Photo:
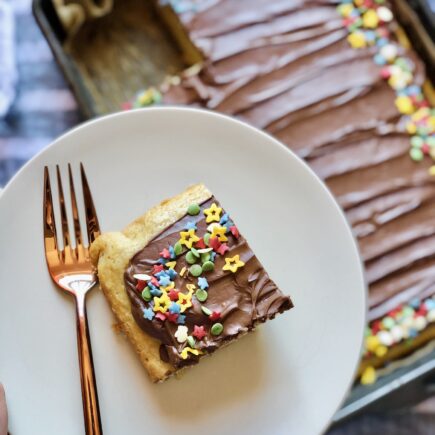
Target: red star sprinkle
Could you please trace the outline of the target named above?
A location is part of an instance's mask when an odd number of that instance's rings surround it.
[[[168,294],[169,297],[171,301],[177,301],[178,299],[179,291],[175,289],[171,289],[169,293]]]
[[[202,340],[203,337],[206,336],[206,333],[204,329],[204,326],[200,326],[194,325],[194,330],[192,334],[193,336],[199,340]]]
[[[199,249],[203,249],[206,248],[205,242],[204,241],[202,237],[200,240],[195,243],[195,248]]]
[[[160,257],[162,257],[166,259],[169,259],[170,257],[170,253],[168,249],[166,248],[165,248],[159,253]]]
[[[216,311],[213,311],[212,314],[209,315],[209,319],[213,321],[216,321],[220,319],[221,315],[221,313]]]
[[[138,291],[142,291],[146,286],[146,281],[138,280],[137,285],[136,283],[136,288]]]
[[[223,243],[224,244],[221,244],[217,250],[217,251],[220,255],[224,255],[225,253],[225,252],[229,251],[229,248],[227,244]]]
[[[153,269],[152,274],[155,274],[164,270],[164,268],[162,264],[157,264],[153,266]]]
[[[376,320],[375,323],[374,321],[371,327],[373,334],[375,334],[380,331],[381,327],[381,322],[380,320]]]
[[[160,319],[158,320],[164,321],[166,320],[166,316],[162,313],[161,312],[157,312],[155,316],[155,318]]]
[[[229,228],[231,232],[236,239],[238,239],[240,236],[238,229],[236,226],[232,226]]]
[[[387,67],[383,67],[380,72],[381,78],[386,79],[390,78],[391,74],[390,69]]]
[[[178,313],[172,313],[168,311],[165,314],[166,317],[168,321],[172,322],[173,323],[177,323]]]
[[[211,237],[209,241],[209,246],[215,251],[217,251],[221,245],[221,244],[218,238],[216,237]]]
[[[159,282],[156,277],[153,276],[151,279],[151,281],[152,285],[153,285],[158,288],[160,286]]]

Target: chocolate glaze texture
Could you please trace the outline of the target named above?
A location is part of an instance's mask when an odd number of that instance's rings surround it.
[[[395,94],[386,82],[380,78],[379,67],[374,63],[372,48],[356,50],[350,47],[346,39],[347,33],[336,11],[337,1],[279,0],[197,0],[198,13],[187,12],[179,15],[188,36],[203,54],[205,60],[201,71],[193,75],[182,75],[180,84],[164,90],[163,103],[186,104],[218,110],[244,120],[273,134],[306,160],[319,176],[324,179],[345,211],[358,239],[370,286],[369,298],[370,318],[383,315],[393,308],[392,304],[406,302],[406,298],[435,292],[435,270],[433,266],[435,255],[435,182],[428,174],[429,161],[416,164],[409,157],[409,134],[405,132],[403,120],[395,107]],[[424,67],[411,49],[405,53],[415,64],[415,83],[421,85],[424,80]]]
[[[192,302],[193,306],[185,311],[185,324],[191,334],[195,325],[204,325],[207,333],[203,340],[197,342],[196,348],[206,353],[211,353],[222,345],[253,329],[255,325],[272,318],[277,314],[290,309],[293,305],[289,297],[284,295],[270,278],[242,235],[237,239],[229,233],[228,238],[229,251],[223,256],[216,256],[214,271],[203,274],[209,283],[207,300],[202,305],[193,295]],[[193,355],[183,361],[179,354],[186,345],[178,343],[174,335],[179,325],[167,321],[163,322],[155,318],[151,321],[144,318],[142,310],[148,306],[136,288],[136,280],[133,276],[138,273],[152,274],[153,265],[157,263],[161,251],[176,243],[180,237],[179,233],[184,230],[187,222],[194,221],[197,226],[196,234],[201,237],[208,231],[203,211],[213,203],[219,204],[213,196],[201,205],[201,213],[196,216],[185,216],[151,240],[145,248],[133,257],[125,273],[125,284],[132,306],[132,313],[139,326],[148,334],[161,341],[161,358],[177,368],[197,362],[199,358]],[[210,335],[210,329],[213,323],[201,310],[201,305],[221,313],[220,321],[224,327],[223,333],[217,336]],[[234,273],[222,270],[225,257],[232,257],[237,254],[246,265]],[[186,273],[182,278],[179,274],[175,279],[175,288],[186,294],[186,284],[197,284],[197,279]],[[184,266],[190,268],[183,253],[176,258],[178,273]]]

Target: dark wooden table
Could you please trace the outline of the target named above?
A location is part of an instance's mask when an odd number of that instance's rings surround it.
[[[20,77],[17,98],[7,118],[0,121],[0,186],[4,186],[24,163],[58,136],[70,128],[80,123],[82,119],[73,96],[69,90],[62,75],[57,66],[47,45],[30,12],[31,0],[10,0],[16,10],[16,25],[17,57]],[[384,435],[435,434],[435,398],[412,409],[400,410],[388,413],[363,415],[329,431],[329,435],[365,435],[380,434]]]

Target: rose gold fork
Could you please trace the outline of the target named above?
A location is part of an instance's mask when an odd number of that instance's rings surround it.
[[[68,164],[70,191],[73,223],[76,245],[73,247],[69,231],[65,203],[59,166],[56,167],[57,173],[63,245],[62,250],[58,245],[49,172],[46,166],[44,170],[44,190],[43,211],[45,252],[49,273],[57,286],[74,297],[76,310],[77,324],[77,336],[83,405],[85,427],[87,435],[97,435],[102,434],[102,430],[91,348],[86,311],[86,294],[97,282],[96,272],[89,258],[89,247],[85,246],[81,232],[79,217],[72,173],[70,164]],[[80,168],[84,202],[88,240],[90,245],[100,233],[98,220],[83,165],[80,163]]]

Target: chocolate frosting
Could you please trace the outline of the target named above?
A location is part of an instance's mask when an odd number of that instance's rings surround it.
[[[185,324],[191,334],[195,325],[204,325],[207,334],[201,341],[197,340],[196,347],[206,353],[211,353],[222,345],[253,329],[257,324],[273,318],[277,314],[290,309],[293,305],[289,297],[284,295],[270,278],[242,235],[237,239],[228,233],[228,250],[224,256],[216,255],[214,271],[203,274],[209,283],[207,300],[201,304],[193,295],[192,306],[185,311]],[[163,322],[159,319],[147,320],[143,315],[143,309],[150,305],[142,299],[140,292],[136,288],[135,274],[140,273],[152,275],[153,265],[157,264],[162,250],[174,245],[180,238],[180,231],[184,231],[187,223],[193,221],[197,226],[196,234],[201,238],[207,231],[207,224],[203,213],[213,202],[220,206],[213,196],[201,205],[201,212],[196,216],[186,215],[158,235],[133,257],[125,273],[125,284],[131,303],[133,316],[141,329],[161,342],[160,353],[162,359],[177,368],[197,362],[199,357],[192,355],[185,359],[180,358],[180,353],[187,343],[179,344],[174,335],[179,325],[167,321]],[[222,335],[214,336],[209,332],[213,322],[201,311],[201,305],[221,313],[220,321],[224,328]],[[235,273],[222,270],[225,257],[232,257],[238,254],[245,265]],[[175,288],[187,294],[186,284],[197,284],[197,278],[187,274],[182,277],[178,275],[175,279]],[[190,268],[183,253],[176,258],[176,269],[178,273],[184,266]]]
[[[271,133],[306,160],[314,170],[327,184],[345,211],[359,243],[361,254],[366,266],[369,291],[370,319],[382,315],[411,297],[435,293],[435,182],[428,174],[429,160],[415,164],[409,157],[409,134],[405,131],[403,120],[395,107],[395,93],[380,76],[380,68],[373,61],[373,48],[352,49],[346,39],[347,33],[336,10],[337,1],[281,0],[196,0],[197,11],[178,14],[187,34],[204,56],[204,66],[198,74],[183,74],[180,84],[164,89],[163,102],[169,104],[186,104],[213,109],[235,116]],[[425,78],[423,65],[414,52],[410,50],[405,53],[415,64],[415,83],[421,86]]]

